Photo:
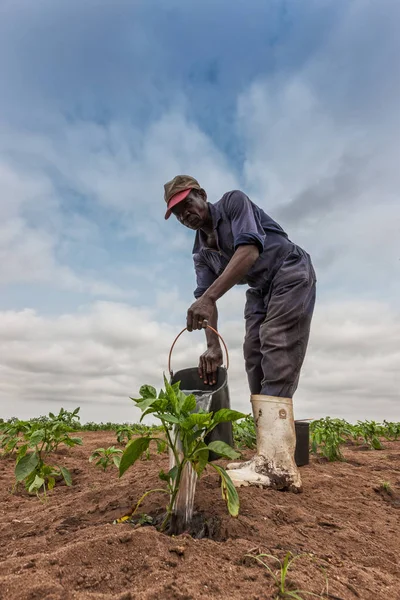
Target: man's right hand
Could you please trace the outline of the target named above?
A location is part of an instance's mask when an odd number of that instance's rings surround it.
[[[217,379],[217,368],[223,364],[223,356],[221,348],[219,344],[209,348],[200,356],[199,363],[199,375],[202,380],[206,384],[212,385],[216,383]]]

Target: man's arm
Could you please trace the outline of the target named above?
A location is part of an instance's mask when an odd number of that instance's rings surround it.
[[[214,309],[216,316],[216,301],[220,298],[230,289],[244,278],[258,258],[260,253],[258,247],[252,244],[248,244],[239,246],[223,272],[211,285],[197,301],[192,304],[187,313],[187,327],[189,331],[196,329],[202,329],[204,320],[206,320],[212,325],[211,320],[214,314]]]
[[[206,331],[207,347],[212,348],[216,346],[220,347],[220,342],[218,336],[214,332],[207,328]],[[209,325],[218,331],[218,312],[216,304],[215,305],[214,310],[212,315],[209,321]]]
[[[223,355],[219,339],[217,335],[209,329],[206,329],[207,349],[200,357],[199,362],[199,375],[205,384],[208,384],[212,385],[216,383],[217,377],[217,368],[223,364]],[[217,306],[215,305],[213,313],[208,323],[216,330],[218,330],[218,315]]]

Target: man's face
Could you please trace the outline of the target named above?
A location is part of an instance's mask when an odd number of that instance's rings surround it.
[[[187,227],[193,230],[201,229],[208,219],[208,208],[206,198],[200,194],[192,191],[187,197],[187,198],[172,208],[172,212],[181,223]]]

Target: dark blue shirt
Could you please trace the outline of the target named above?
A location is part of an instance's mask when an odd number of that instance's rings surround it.
[[[201,230],[197,230],[193,251],[193,256],[196,274],[197,286],[194,292],[195,298],[199,298],[223,272],[239,245],[254,244],[259,248],[260,255],[244,279],[239,283],[266,290],[275,274],[285,258],[295,247],[281,227],[260,208],[256,205],[242,192],[237,190],[226,193],[216,204],[208,203],[209,207],[218,249],[210,248],[207,244],[207,235]]]

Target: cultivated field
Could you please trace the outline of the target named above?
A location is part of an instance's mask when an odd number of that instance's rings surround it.
[[[208,467],[197,486],[195,508],[203,517],[202,539],[195,539],[188,534],[172,537],[160,532],[147,521],[166,507],[165,495],[158,493],[148,496],[138,512],[144,524],[114,523],[119,518],[128,514],[145,491],[160,486],[159,469],[168,470],[168,455],[160,448],[152,447],[119,479],[117,466],[110,464],[105,471],[88,459],[98,447],[124,449],[126,440],[118,444],[115,430],[103,431],[79,431],[68,436],[82,438],[82,444],[69,447],[62,443],[46,459],[71,474],[72,483],[60,473],[54,475],[55,486],[44,499],[43,492],[28,494],[22,481],[15,490],[15,453],[4,453],[0,461],[0,598],[7,600],[132,599],[193,600],[203,598],[239,599],[308,598],[314,597],[349,600],[395,600],[400,597],[400,537],[399,533],[400,497],[400,441],[389,441],[380,437],[385,448],[378,450],[370,449],[363,438],[355,441],[345,437],[341,446],[345,460],[330,462],[320,454],[326,445],[320,439],[309,465],[300,468],[305,490],[299,495],[254,488],[240,488],[240,512],[237,518],[230,517],[223,499],[217,473]],[[253,557],[263,552],[282,561],[289,552],[298,557],[290,566],[281,595],[270,571]],[[238,426],[236,440],[251,444],[251,432]],[[278,562],[269,557],[262,560],[280,577]],[[244,456],[251,456],[251,450],[244,449]],[[221,460],[216,463],[224,466],[229,461]]]

